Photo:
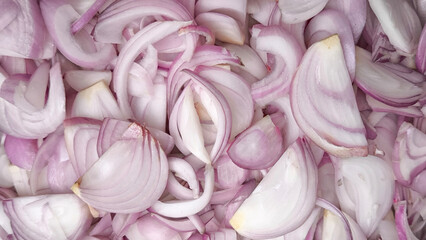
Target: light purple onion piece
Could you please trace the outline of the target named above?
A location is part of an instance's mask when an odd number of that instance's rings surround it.
[[[330,36],[334,34],[338,34],[342,46],[345,59],[346,66],[352,80],[355,76],[355,45],[351,28],[347,17],[342,13],[338,11],[330,9],[332,10],[324,10],[315,16],[309,23],[306,27],[305,32],[305,40],[308,47],[314,43]]]
[[[343,53],[339,38],[336,34],[328,38],[314,44],[308,49],[303,58],[294,77],[290,94],[290,101],[294,117],[299,126],[308,137],[315,143],[327,152],[332,155],[344,157],[357,156],[365,156],[367,153],[367,142],[365,136],[365,129],[358,111],[349,75],[346,69]]]
[[[257,122],[249,128],[244,131],[239,135],[236,138],[231,144],[227,151],[230,159],[239,167],[247,169],[265,169],[273,166],[280,157],[284,151],[283,146],[283,140],[280,129],[275,126],[270,117],[266,116],[261,120]]]
[[[10,219],[12,228],[16,237],[20,239],[79,239],[90,226],[92,219],[88,207],[73,194],[59,194],[57,195],[42,195],[26,197],[20,197],[3,201],[3,208]]]
[[[426,27],[423,27],[423,29],[421,33],[417,50],[416,59],[416,66],[418,71],[424,74],[426,73],[426,53],[425,55],[426,49]]]
[[[37,140],[33,139],[23,139],[14,137],[8,134],[5,139],[4,144],[5,151],[11,163],[19,167],[27,170],[31,170],[34,161],[38,150]]]

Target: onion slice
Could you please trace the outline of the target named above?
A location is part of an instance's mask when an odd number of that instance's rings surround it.
[[[48,96],[48,99],[42,110],[38,111],[28,111],[19,108],[0,97],[0,131],[17,137],[26,138],[31,138],[33,139],[45,137],[52,132],[61,124],[65,117],[65,95],[63,82],[59,62],[51,68],[50,73]]]
[[[301,0],[303,1],[295,0],[279,0],[278,5],[281,11],[282,16],[282,20],[286,23],[297,23],[302,22],[309,19],[318,13],[324,8],[328,1],[329,0]]]
[[[356,76],[355,81],[358,87],[362,89],[364,92],[372,97],[389,105],[397,107],[402,107],[414,104],[420,97],[423,92],[421,88],[388,70],[388,69],[379,64],[373,63],[371,59],[371,54],[367,51],[356,46]]]
[[[3,202],[3,208],[10,219],[12,228],[17,239],[80,239],[90,226],[92,219],[90,215],[89,208],[73,194],[59,194],[55,195],[42,195],[26,197],[21,197],[5,200]]]
[[[71,27],[73,22],[79,19],[80,16],[71,5],[66,2],[61,0],[57,1],[47,0],[41,0],[40,5],[41,11],[47,28],[55,43],[55,44],[64,56],[77,65],[88,68],[94,68],[101,69],[105,67],[112,59],[116,57],[116,53],[114,47],[110,44],[103,44],[102,47],[93,46],[95,43],[92,38],[86,30],[81,30],[77,35],[72,35]],[[86,51],[85,47],[92,46],[92,51]]]
[[[375,231],[383,217],[388,213],[392,205],[392,198],[394,191],[394,178],[390,166],[383,160],[377,157],[370,155],[366,157],[356,157],[344,159],[339,159],[334,161],[335,169],[335,179],[336,191],[339,201],[342,210],[348,214],[357,221],[364,233],[368,238]]]
[[[393,167],[396,178],[398,181],[406,186],[408,186],[413,182],[414,178],[422,172],[426,170],[426,134],[422,132],[409,123],[405,122],[399,128],[397,137],[395,142],[393,156]]]
[[[388,37],[391,44],[396,48],[408,54],[414,55],[416,50],[421,30],[421,23],[415,11],[409,3],[405,1],[393,0],[369,0],[369,4],[374,13],[377,17],[384,31]]]
[[[274,124],[269,115],[268,115],[238,135],[236,139],[231,144],[227,152],[229,156],[236,165],[242,168],[249,169],[266,169],[272,166],[280,157],[284,151],[283,144],[283,138],[279,128]]]
[[[336,34],[326,39],[312,45],[305,54],[294,78],[290,94],[293,113],[296,121],[301,129],[311,140],[330,154],[341,157],[362,156],[367,155],[367,143],[365,135],[365,129],[358,110],[349,75],[345,63],[342,49],[339,38]]]
[[[273,238],[290,232],[301,226],[309,216],[314,207],[317,187],[317,169],[310,149],[305,141],[299,139],[291,145],[267,174],[247,199],[241,205],[230,220],[231,226],[240,234],[246,237],[255,239],[264,238]],[[284,199],[286,204],[282,204]]]
[[[117,141],[97,160],[74,185],[72,191],[91,206],[100,210],[116,213],[134,213],[142,211],[146,209],[159,199],[166,186],[167,180],[168,168],[167,159],[159,144],[143,126],[136,129],[130,129],[123,134],[124,137],[127,134],[136,135],[133,137]]]

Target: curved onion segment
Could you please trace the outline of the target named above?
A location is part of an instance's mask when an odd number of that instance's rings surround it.
[[[87,205],[72,194],[58,194],[56,195],[44,195],[25,197],[21,197],[5,200],[3,202],[3,206],[5,213],[9,216],[16,239],[81,239],[82,235],[87,231],[90,226],[92,219]]]
[[[412,183],[414,178],[423,171],[426,170],[426,134],[422,132],[409,123],[404,122],[399,129],[394,148],[393,165],[394,172],[397,180],[401,183],[408,186]]]
[[[305,54],[293,80],[291,92],[291,104],[295,120],[306,135],[314,142],[330,154],[341,157],[362,156],[367,155],[367,143],[365,135],[365,129],[358,110],[348,71],[347,71],[340,41],[336,34],[326,39],[312,45]]]
[[[280,130],[272,121],[270,116],[267,116],[262,119],[240,134],[231,145],[228,150],[228,155],[234,163],[240,167],[248,169],[263,169],[271,167],[280,157],[284,151],[283,146],[283,139]]]
[[[342,210],[355,219],[367,237],[373,233],[383,218],[388,212],[392,205],[392,199],[394,192],[394,178],[390,166],[383,160],[377,157],[370,155],[366,157],[356,157],[345,159],[340,159],[335,162],[336,176],[336,191],[339,201]]]
[[[317,169],[311,152],[307,143],[299,139],[291,145],[271,169],[247,199],[243,202],[230,221],[231,226],[240,234],[246,237],[258,239],[261,238],[273,238],[290,232],[301,226],[309,216],[314,207],[317,188]]]
[[[27,138],[41,138],[46,136],[57,128],[63,121],[65,117],[65,95],[63,82],[59,62],[51,68],[50,73],[48,96],[47,101],[43,109],[36,111],[32,111],[21,109],[2,98],[0,98],[0,131],[16,137]]]
[[[166,187],[168,172],[168,166],[166,156],[159,144],[144,127],[133,124],[129,128],[123,135],[124,139],[116,142],[95,162],[72,188],[74,193],[91,206],[97,209],[115,213],[133,213],[143,211],[153,204],[161,195]]]
[[[328,1],[329,0],[279,0],[278,5],[281,11],[282,15],[282,21],[286,23],[293,23],[291,24],[302,22],[309,19],[318,13],[324,8]]]
[[[408,2],[397,0],[369,0],[369,4],[380,23],[390,42],[394,47],[406,53],[414,55],[416,50],[421,31],[421,23],[415,11]]]
[[[421,88],[395,74],[383,66],[373,62],[372,60],[371,53],[359,47],[356,47],[356,76],[355,81],[358,87],[362,89],[365,93],[378,100],[391,106],[400,107],[408,106],[414,104],[420,97],[423,91]]]

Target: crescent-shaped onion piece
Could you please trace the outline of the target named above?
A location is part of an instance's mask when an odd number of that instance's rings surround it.
[[[88,204],[96,209],[116,213],[134,213],[142,211],[146,209],[159,199],[166,186],[168,173],[168,167],[166,155],[159,145],[158,141],[154,139],[146,128],[142,126],[135,127],[134,123],[127,131],[123,133],[124,137],[134,134],[133,138],[126,138],[115,142],[85,173],[72,188],[73,192]]]
[[[50,69],[48,97],[47,101],[43,109],[36,111],[32,111],[21,109],[2,98],[0,98],[0,131],[17,137],[26,138],[32,138],[32,139],[45,137],[52,132],[61,124],[65,117],[65,95],[63,82],[59,62]]]
[[[17,239],[37,239],[62,240],[71,239],[76,240],[81,239],[90,226],[92,219],[88,206],[73,194],[57,194],[55,195],[42,195],[25,197],[21,197],[5,200],[3,202],[3,208],[10,219],[12,228]]]
[[[397,107],[402,107],[412,105],[420,98],[423,91],[421,88],[401,77],[386,68],[382,65],[375,63],[371,60],[371,53],[359,47],[356,47],[356,74],[355,81],[358,87],[362,89],[365,93],[378,100],[389,105]]]
[[[281,11],[282,17],[282,21],[286,23],[290,23],[292,24],[302,22],[309,19],[321,11],[325,6],[329,0],[279,0],[278,5]]]
[[[365,135],[365,129],[358,110],[350,78],[346,67],[342,49],[339,38],[336,34],[326,39],[312,45],[305,54],[294,78],[290,94],[293,113],[296,121],[301,129],[311,140],[330,154],[341,157],[362,156],[367,155],[367,143]]]
[[[393,155],[393,165],[394,173],[398,182],[402,183],[403,185],[408,186],[413,182],[414,178],[422,172],[426,170],[426,134],[421,131],[413,126],[412,124],[404,122],[399,128],[397,137],[395,143]]]
[[[315,205],[317,185],[317,170],[312,153],[308,145],[305,141],[299,139],[291,145],[271,169],[247,199],[241,205],[230,220],[231,226],[240,234],[246,237],[257,239],[277,237],[290,232],[301,226],[309,216]]]
[[[344,159],[338,159],[334,161],[335,169],[335,178],[336,191],[339,201],[342,210],[348,214],[357,221],[364,233],[368,238],[375,231],[383,217],[386,215],[392,206],[392,197],[394,193],[394,177],[390,167],[383,159],[370,155],[366,157],[356,157]]]

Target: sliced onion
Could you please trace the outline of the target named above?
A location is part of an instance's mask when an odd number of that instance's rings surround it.
[[[10,170],[9,169],[11,163],[10,162],[6,154],[4,147],[0,144],[0,189],[3,188],[9,188],[13,187],[13,181]]]
[[[365,25],[367,16],[367,0],[329,0],[325,8],[328,9],[333,9],[338,10],[345,14],[350,22],[353,34],[354,41],[357,42],[361,35]]]
[[[325,210],[323,220],[322,239],[348,239],[365,240],[367,239],[365,235],[362,231],[358,224],[348,215],[343,212],[342,211],[340,216],[328,210]],[[345,229],[344,223],[341,216],[342,214],[347,220],[348,225],[349,229],[349,234],[347,231],[348,229]]]
[[[71,193],[70,188],[78,178],[77,172],[74,168],[69,158],[64,137],[64,131],[62,127],[48,136],[43,142],[39,148],[30,173],[29,180],[32,194],[66,193]]]
[[[284,151],[283,146],[283,139],[279,128],[275,126],[270,117],[271,116],[267,116],[257,122],[249,128],[242,132],[231,144],[227,152],[229,156],[235,164],[242,168],[249,169],[265,169],[271,167],[280,157]]]
[[[267,174],[251,194],[238,209],[230,220],[231,226],[240,234],[246,237],[253,238],[269,238],[276,237],[291,232],[301,225],[307,219],[315,205],[315,195],[317,187],[317,171],[311,151],[305,142],[299,139],[295,143],[291,145]],[[285,199],[286,204],[282,204],[282,199]]]
[[[317,226],[318,221],[320,216],[321,210],[319,207],[315,207],[317,208],[314,208],[309,216],[306,220],[300,227],[289,233],[288,233],[283,236],[283,240],[299,239],[312,240],[313,240],[313,231]]]
[[[324,8],[328,1],[329,0],[312,0],[314,1],[304,0],[300,1],[294,0],[279,0],[278,5],[281,11],[282,15],[282,21],[289,23],[298,23],[309,19],[318,13]]]
[[[318,197],[319,197],[329,202],[335,206],[339,207],[339,203],[335,190],[334,182],[335,180],[335,171],[329,156],[325,154],[318,166],[318,178],[319,182],[318,187]]]
[[[248,127],[249,127],[253,117],[254,104],[250,93],[250,89],[248,85],[244,80],[244,79],[230,71],[217,67],[198,66],[195,71],[199,71],[200,76],[210,81],[224,96],[230,108],[232,116],[232,126],[230,138],[232,140],[238,134]]]
[[[90,226],[92,219],[88,207],[73,194],[59,194],[57,195],[43,195],[27,197],[19,197],[3,201],[3,208],[10,219],[12,228],[15,236],[19,239],[79,239]]]
[[[195,9],[196,15],[199,15],[199,13],[208,12],[215,12],[225,14],[239,21],[240,25],[245,23],[247,2],[246,0],[238,0],[230,2],[225,0],[214,1],[214,2],[207,0],[198,0],[195,5]]]
[[[241,168],[233,163],[230,157],[226,154],[222,154],[215,163],[214,166],[216,170],[217,181],[218,185],[222,188],[234,188],[239,186],[246,181],[247,177],[248,177],[249,171],[245,169]]]
[[[0,98],[0,131],[16,137],[27,138],[41,138],[54,131],[62,122],[65,117],[65,96],[63,83],[59,64],[55,64],[50,71],[50,77],[49,81],[50,85],[49,89],[47,102],[42,110],[32,112],[20,109],[5,100]]]
[[[355,76],[355,46],[352,32],[351,28],[350,23],[344,13],[334,10],[330,9],[328,10],[324,10],[315,16],[309,23],[306,27],[305,34],[305,40],[309,46],[316,42],[328,37],[334,34],[338,34],[343,50],[346,65],[352,80]]]
[[[342,210],[357,221],[362,230],[368,238],[377,228],[381,220],[387,213],[390,209],[392,205],[392,198],[394,191],[394,178],[389,165],[383,160],[377,157],[370,155],[366,157],[356,157],[344,159],[340,159],[334,162],[336,173],[335,172],[336,180],[336,191],[339,201]]]
[[[388,105],[382,102],[377,100],[371,96],[367,95],[366,100],[373,111],[377,112],[381,112],[392,113],[403,116],[412,117],[416,118],[417,117],[421,117],[424,115],[423,114],[419,108],[415,106],[400,107],[396,107]]]
[[[57,47],[69,60],[78,65],[83,67],[100,69],[105,67],[116,55],[115,48],[111,45],[105,44],[97,50],[95,46],[94,52],[90,51],[84,48],[90,45],[94,45],[94,41],[86,30],[82,30],[76,35],[72,35],[71,27],[73,22],[79,18],[79,15],[72,6],[65,1],[42,0],[40,4],[41,11],[46,24],[47,29],[52,37]]]
[[[402,201],[394,204],[395,210],[395,222],[399,239],[410,239],[414,240],[418,239],[413,233],[410,227],[407,217],[407,203],[406,201]]]
[[[365,156],[367,153],[367,142],[365,136],[365,129],[358,111],[355,98],[352,87],[350,78],[345,65],[343,53],[338,36],[333,34],[333,36],[312,45],[305,54],[294,78],[290,95],[291,104],[295,120],[303,131],[311,140],[330,154],[343,157],[358,156]]]
[[[421,26],[420,20],[412,7],[408,2],[396,0],[369,0],[370,7],[374,12],[378,19],[384,31],[389,38],[390,43],[396,48],[408,54],[414,54],[417,47],[419,36],[420,38]]]
[[[240,27],[240,23],[233,18],[224,14],[212,12],[204,12],[206,13],[201,13],[196,16],[195,20],[199,25],[204,26],[210,29],[218,40],[225,42],[230,43],[241,45],[244,43],[245,37],[244,33]]]
[[[101,122],[96,120],[91,119],[79,118],[72,118],[64,121],[64,135],[66,147],[69,155],[70,161],[77,175],[77,178],[80,177],[98,160],[99,156],[97,152],[98,137],[100,129]]]
[[[150,215],[151,214],[146,214],[129,227],[125,235],[129,240],[146,239],[163,239],[178,240],[182,240],[178,232],[170,228],[155,217]]]
[[[37,144],[37,140],[33,139],[23,139],[14,137],[10,135],[7,135],[4,142],[4,148],[10,162],[15,165],[19,167],[27,170],[31,170],[38,148]]]
[[[289,92],[291,81],[302,58],[303,52],[296,39],[283,28],[276,26],[265,27],[259,25],[255,25],[252,30],[254,36],[252,46],[258,51],[264,52],[273,55],[267,58],[270,62],[272,70],[267,76],[258,82],[255,82],[252,86],[252,96],[256,103],[262,107],[279,97],[283,96]]]
[[[426,150],[425,146],[426,138],[426,134],[422,132],[409,123],[403,122],[399,129],[397,137],[395,142],[393,160],[393,167],[395,175],[398,181],[404,185],[409,186],[413,181],[416,176],[426,169]]]
[[[141,51],[148,47],[148,46],[177,31],[182,27],[188,26],[192,22],[179,22],[168,21],[164,22],[158,22],[151,24],[136,34],[125,44],[118,57],[116,67],[114,68],[113,77],[114,88],[116,93],[119,106],[125,117],[129,119],[132,115],[129,103],[128,105],[129,97],[127,92],[128,88],[128,77],[130,68],[136,58],[137,58]]]
[[[426,49],[426,27],[423,27],[423,29],[419,40],[419,44],[417,49],[416,60],[416,66],[419,72],[423,73],[424,75],[426,72],[426,53],[425,55]]]
[[[364,92],[372,97],[389,105],[397,107],[409,106],[416,102],[420,97],[423,90],[415,85],[398,76],[385,68],[381,65],[373,63],[371,59],[371,54],[367,51],[356,46],[356,76],[355,81],[358,87],[362,89]],[[398,92],[394,90],[398,88]]]
[[[94,36],[97,41],[108,43],[123,43],[122,32],[127,25],[133,21],[148,16],[163,16],[172,20],[188,21],[192,19],[192,17],[188,11],[182,5],[175,1],[167,0],[143,1],[133,0],[131,1],[118,1],[109,7],[100,15],[94,31]]]
[[[153,204],[160,197],[166,186],[168,169],[167,160],[165,155],[158,143],[144,127],[139,127],[139,132],[137,132],[135,137],[117,141],[92,165],[72,188],[74,193],[91,206],[97,209],[110,212],[121,213],[133,213],[143,211]]]
[[[100,81],[104,81],[104,83],[108,86],[109,86],[112,78],[112,74],[111,71],[98,71],[78,70],[73,70],[65,72],[64,79],[74,90],[79,91],[80,91],[89,87],[95,84]]]
[[[105,118],[111,118],[122,119],[124,118],[122,113],[117,102],[109,88],[104,81],[100,81],[95,84],[79,92],[76,96],[71,111],[72,117],[83,117],[101,120]]]
[[[16,1],[6,1],[1,3],[0,10],[0,55],[24,58],[43,59],[52,58],[55,52],[55,47],[43,21],[38,2],[23,0],[18,0]]]

